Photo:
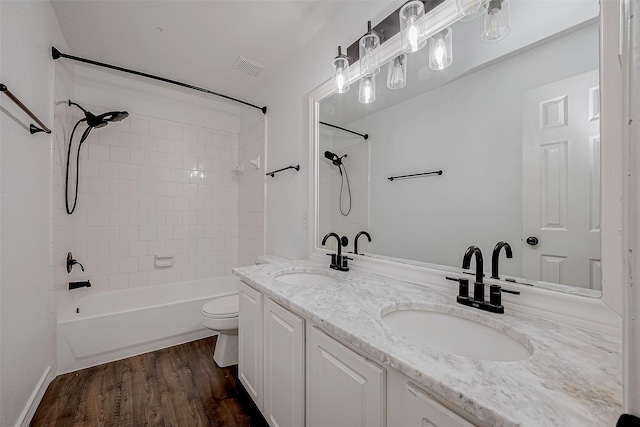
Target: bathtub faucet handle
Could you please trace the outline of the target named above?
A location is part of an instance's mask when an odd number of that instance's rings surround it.
[[[69,273],[71,273],[74,264],[75,266],[76,264],[80,266],[82,271],[84,272],[85,270],[82,264],[77,261],[77,260],[73,258],[72,252],[68,252],[67,257],[66,265],[68,274]]]

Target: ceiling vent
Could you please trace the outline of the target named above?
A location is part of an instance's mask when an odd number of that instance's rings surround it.
[[[246,58],[241,56],[239,56],[231,68],[240,71],[251,76],[256,77],[264,70],[265,66],[259,63]]]

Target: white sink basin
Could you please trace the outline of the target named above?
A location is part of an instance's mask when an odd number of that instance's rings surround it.
[[[275,278],[276,280],[287,284],[296,285],[309,285],[316,286],[334,285],[337,283],[337,279],[323,272],[313,271],[288,271],[278,274]]]
[[[517,361],[527,359],[533,353],[529,349],[528,340],[523,336],[518,340],[494,328],[481,323],[451,314],[427,310],[411,310],[398,310],[383,314],[382,319],[394,331],[417,344],[434,349],[443,350],[454,354],[479,360],[502,361]]]

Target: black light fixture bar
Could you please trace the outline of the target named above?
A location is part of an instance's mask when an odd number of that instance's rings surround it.
[[[319,123],[323,125],[338,129],[347,132],[357,135],[361,137],[365,140],[368,140],[369,135],[367,134],[361,134],[351,130],[344,128],[325,122],[320,121]]]
[[[401,6],[376,25],[372,27],[372,31],[376,33],[380,36],[380,43],[381,45],[395,35],[400,32],[399,12],[402,7]],[[359,38],[347,48],[347,55],[349,58],[350,64],[359,60],[359,44],[360,38]],[[422,0],[425,7],[425,14],[426,14],[433,9],[445,1],[446,0]]]
[[[221,97],[236,102],[261,110],[265,115],[268,111],[266,106],[261,107],[238,99],[203,88],[170,79],[149,74],[113,65],[61,53],[58,49],[52,46],[52,56],[54,60],[61,58],[64,58],[107,68],[156,80],[176,85],[190,89]]]
[[[41,127],[39,128],[31,123],[29,128],[30,134],[34,134],[40,132],[44,132],[50,135],[51,131],[28,107],[27,107],[13,94],[8,89],[6,85],[0,83],[0,92],[2,92],[6,95],[19,107]]]
[[[434,171],[422,173],[413,174],[398,176],[393,176],[388,178],[389,181],[393,181],[396,179],[402,179],[418,177],[434,175],[442,175],[444,171],[440,170],[436,170],[438,171]]]
[[[297,171],[301,170],[299,165],[294,165],[296,166],[290,165],[292,166],[285,167],[278,170],[271,172],[265,174],[272,177],[274,177],[276,173],[290,169],[294,169]]]

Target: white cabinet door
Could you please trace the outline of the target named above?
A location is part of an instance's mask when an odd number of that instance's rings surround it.
[[[436,401],[423,391],[410,383],[406,383],[405,396],[406,407],[404,427],[473,427],[473,425]]]
[[[264,298],[264,405],[263,414],[272,427],[302,427],[304,423],[304,323],[303,319],[283,308],[269,298]]]
[[[239,291],[239,359],[238,376],[240,380],[258,408],[262,410],[263,405],[263,315],[262,294],[242,282]]]
[[[331,338],[315,327],[307,327],[307,427],[385,427],[385,370],[370,362]]]

